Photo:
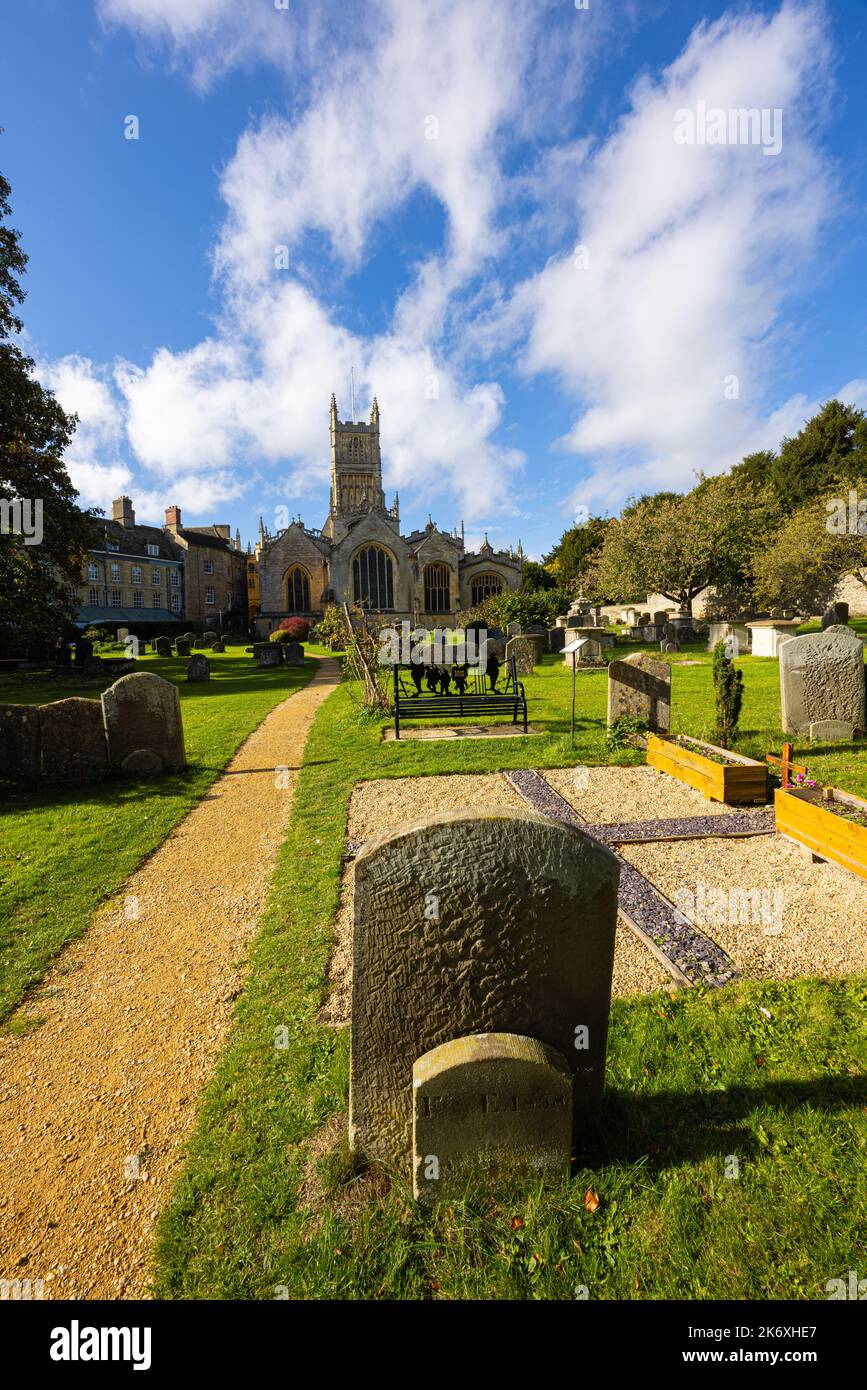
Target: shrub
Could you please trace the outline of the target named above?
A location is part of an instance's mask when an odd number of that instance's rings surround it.
[[[636,716],[622,715],[609,726],[606,732],[606,749],[610,752],[616,752],[636,747],[636,738],[647,733],[647,724]]]
[[[465,615],[467,622],[482,623],[490,627],[496,626],[505,629],[510,621],[520,622],[523,627],[536,623],[551,626],[557,616],[568,611],[571,601],[569,593],[556,587],[552,589],[517,592],[508,590],[487,599],[473,612]]]
[[[89,627],[82,634],[83,638],[92,642],[107,643],[114,643],[116,640],[116,635],[105,628],[95,627]]]
[[[306,618],[295,616],[282,619],[278,625],[275,635],[279,633],[288,634],[279,640],[296,640],[302,642],[308,640],[310,633],[310,623]]]
[[[743,696],[743,673],[735,668],[733,660],[727,656],[724,642],[720,641],[715,646],[713,655],[712,670],[715,694],[716,712],[715,742],[721,747],[728,748],[735,735],[741,711]]]
[[[332,650],[344,650],[349,636],[345,617],[341,610],[335,605],[328,605],[325,609],[324,613],[315,630],[315,636],[318,642]]]

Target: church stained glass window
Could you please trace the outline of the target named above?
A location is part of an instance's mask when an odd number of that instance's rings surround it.
[[[392,559],[385,550],[378,546],[366,546],[354,556],[353,565],[354,597],[356,602],[360,602],[371,608],[382,610],[394,608],[393,583],[393,568]]]

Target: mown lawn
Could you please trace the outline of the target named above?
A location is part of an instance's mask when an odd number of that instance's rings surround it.
[[[185,677],[186,660],[143,655],[139,665],[179,685],[189,770],[154,781],[111,780],[74,789],[45,785],[33,790],[8,788],[0,800],[0,1020],[8,1015],[62,947],[86,930],[99,903],[115,895],[129,876],[201,798],[241,744],[276,704],[310,680],[318,664],[309,658],[301,668],[260,669],[240,646],[219,654],[208,653],[213,668],[210,682],[187,684]],[[0,676],[0,703],[43,703],[72,696],[96,698],[111,681],[92,678],[55,679],[37,674]],[[231,846],[215,846],[215,854],[231,855]]]
[[[355,1170],[345,1148],[349,1037],[317,1023],[327,976],[349,797],[356,782],[370,778],[604,761],[605,674],[579,676],[579,725],[574,750],[568,736],[568,673],[552,658],[526,682],[533,723],[546,731],[537,738],[499,741],[381,744],[379,722],[367,720],[345,684],[323,706],[310,733],[290,824],[230,1039],[202,1105],[184,1176],[162,1218],[154,1277],[157,1296],[187,1298],[576,1298],[749,1298],[823,1298],[826,1283],[856,1265],[864,1213],[863,1045],[859,1029],[865,982],[739,983],[711,995],[698,991],[614,1001],[605,1106],[598,1132],[588,1136],[571,1182],[550,1190],[524,1189],[418,1210],[402,1176]],[[745,744],[761,752],[780,743],[776,662],[746,659]],[[698,648],[683,654],[674,675],[674,724],[697,734],[711,726],[710,664],[683,667],[681,659],[709,661]],[[864,752],[829,752],[824,767],[865,789]],[[591,1187],[601,1200],[595,1213],[586,1209],[583,1196]],[[288,1046],[275,1046],[275,1029],[288,1029]]]

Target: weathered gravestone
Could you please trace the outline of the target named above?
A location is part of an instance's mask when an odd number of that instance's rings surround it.
[[[116,629],[116,641],[119,643],[124,643],[129,635],[129,630],[124,627]]]
[[[209,680],[211,671],[210,662],[208,658],[201,654],[195,654],[188,660],[186,671],[186,679],[191,682],[200,682]]]
[[[509,639],[513,637],[520,636],[522,632],[522,626],[520,622],[512,621],[507,624],[506,631],[506,635]]]
[[[507,1032],[533,1038],[563,1054],[573,1077],[573,1129],[578,1133],[601,1102],[616,920],[619,865],[611,851],[573,826],[531,813],[504,810],[487,814],[459,812],[423,819],[383,834],[362,847],[355,868],[349,1134],[352,1149],[389,1163],[406,1164],[412,1152],[412,1064],[430,1049],[472,1033]]]
[[[824,631],[830,626],[837,625],[847,625],[849,616],[849,604],[841,601],[830,604],[823,614],[821,620],[821,630]]]
[[[529,625],[524,631],[524,635],[540,637],[541,643],[541,653],[548,651],[548,628],[543,624],[539,623],[535,623]]]
[[[0,779],[28,783],[37,779],[40,773],[40,740],[38,707],[23,705],[0,705]]]
[[[103,692],[101,697],[108,748],[109,761],[112,767],[121,768],[128,754],[149,750],[159,756],[166,770],[184,769],[186,762],[179,694],[175,685],[152,673],[138,672],[123,677]]]
[[[447,1042],[421,1056],[413,1065],[413,1186],[416,1199],[431,1200],[459,1197],[476,1184],[530,1177],[557,1181],[569,1176],[572,1140],[572,1075],[562,1054],[535,1039],[506,1033],[481,1033]]]
[[[638,718],[653,732],[668,733],[670,725],[671,687],[671,668],[669,664],[656,660],[642,653],[637,653],[620,660],[612,661],[608,667],[608,691],[607,722],[609,727],[620,717]]]
[[[259,667],[268,667],[280,665],[281,659],[279,644],[268,642],[253,644],[253,654],[258,660]]]
[[[225,645],[222,639],[218,638],[213,643],[211,647],[212,652],[217,653],[223,653],[225,650]]]
[[[838,720],[822,720],[811,722],[809,729],[809,738],[811,742],[831,742],[840,741],[851,742],[854,737],[854,729],[852,725]]]
[[[189,640],[180,636],[176,642],[176,653],[179,658],[188,658],[191,653],[191,644]]]
[[[159,637],[155,643],[155,650],[157,655],[162,658],[171,657],[172,653],[171,641],[166,637]]]
[[[108,761],[105,730],[101,703],[97,700],[73,697],[41,706],[40,725],[44,775],[68,785],[82,784],[97,779],[107,771]]]
[[[293,666],[303,666],[304,662],[304,652],[303,645],[297,641],[292,641],[281,644],[283,649],[283,659],[286,664]]]
[[[821,632],[790,638],[779,648],[779,664],[783,729],[789,734],[807,733],[811,724],[836,719],[860,732],[866,731],[864,646],[859,636],[848,626],[834,625]]]
[[[203,642],[206,648],[210,648],[218,640],[218,636],[215,632],[207,631],[203,635]]]
[[[541,636],[527,634],[510,638],[506,644],[505,655],[507,660],[514,655],[516,663],[516,672],[519,676],[532,674],[535,667],[541,663],[543,648],[543,640]]]
[[[549,630],[549,650],[553,653],[558,653],[562,652],[566,638],[566,631],[565,626],[558,626]]]

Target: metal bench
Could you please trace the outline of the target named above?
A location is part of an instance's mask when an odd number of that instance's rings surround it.
[[[517,678],[514,657],[509,657],[501,666],[497,681],[497,688],[491,689],[488,676],[469,672],[464,692],[460,693],[454,686],[446,693],[424,689],[419,694],[409,676],[410,666],[393,665],[394,738],[399,739],[401,717],[413,719],[438,719],[445,723],[457,718],[472,716],[481,717],[503,714],[512,714],[512,723],[517,723],[520,717],[523,724],[523,733],[527,733],[527,706],[524,685]]]

